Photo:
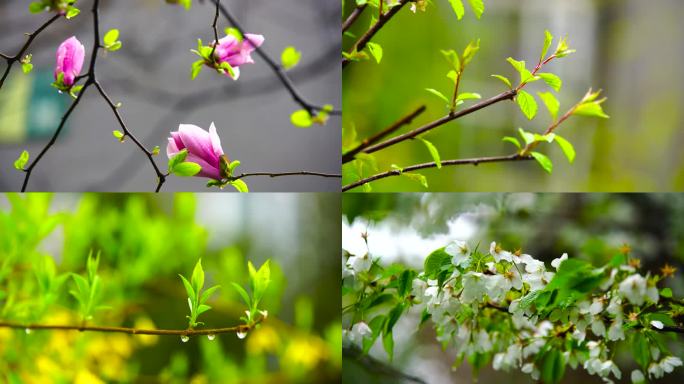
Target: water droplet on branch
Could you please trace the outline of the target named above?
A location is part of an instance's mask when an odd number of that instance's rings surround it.
[[[208,334],[207,336],[208,340],[213,341],[216,337],[216,335],[214,334]]]
[[[180,337],[182,342],[185,343],[189,341],[190,337],[186,335],[181,335],[181,337]]]
[[[32,330],[30,328],[26,328],[25,331],[25,332],[27,335],[31,334]]]
[[[247,332],[239,331],[237,332],[237,336],[239,339],[243,339],[247,336]]]

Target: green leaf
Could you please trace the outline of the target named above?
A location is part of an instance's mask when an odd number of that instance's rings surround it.
[[[447,61],[454,69],[456,73],[458,73],[462,71],[462,69],[460,59],[457,53],[453,50],[441,50],[442,55],[444,56]]]
[[[528,120],[532,120],[536,115],[538,108],[537,104],[533,96],[527,92],[523,90],[518,92],[516,99],[520,109],[523,113],[528,119]]]
[[[545,38],[542,50],[540,57],[540,62],[544,61],[544,60],[549,49],[552,43],[554,37],[553,36],[548,30],[545,30]]]
[[[31,72],[33,68],[33,64],[29,63],[22,63],[22,70],[24,74],[27,74]]]
[[[648,340],[644,333],[639,331],[634,334],[632,342],[632,352],[635,362],[645,371],[650,363],[651,357],[650,348]]]
[[[576,156],[576,153],[573,146],[569,141],[562,137],[558,135],[555,135],[555,140],[558,144],[570,163],[574,163],[573,162]]]
[[[481,99],[481,95],[477,93],[464,92],[457,95],[457,101],[461,101],[475,99]]]
[[[42,1],[35,1],[29,4],[29,9],[30,13],[40,13],[44,11],[46,7],[45,6]]]
[[[313,123],[312,118],[309,112],[304,109],[300,109],[292,113],[290,117],[290,121],[294,126],[302,128],[306,128],[310,127]]]
[[[393,351],[394,343],[392,331],[383,335],[383,346],[388,355],[389,361],[391,362],[393,358]]]
[[[296,50],[295,46],[288,46],[281,52],[281,64],[285,70],[290,69],[294,67],[299,63],[301,56],[301,52]]]
[[[534,134],[525,131],[521,128],[518,128],[518,131],[520,135],[524,140],[526,145],[528,145],[532,143],[536,140]]]
[[[370,42],[367,45],[369,51],[378,64],[380,63],[383,55],[383,50],[381,45],[376,43]]]
[[[193,63],[191,69],[191,79],[193,80],[197,77],[201,70],[204,64],[204,60],[199,60],[194,62]]]
[[[434,251],[428,255],[424,262],[424,272],[426,277],[430,279],[435,279],[440,272],[442,271],[443,267],[450,265],[451,263],[452,256],[445,252],[445,246]]]
[[[595,102],[590,102],[581,104],[574,110],[572,114],[574,115],[590,117],[595,117],[608,119],[610,117],[606,114],[605,114],[599,102],[593,101]]]
[[[246,305],[251,308],[251,300],[247,292],[243,287],[239,285],[234,282],[230,282],[233,286],[238,292],[242,298],[245,302]]]
[[[103,40],[105,46],[110,46],[116,42],[117,42],[120,33],[118,29],[111,29],[104,35]]]
[[[175,175],[183,177],[187,177],[194,176],[199,173],[202,169],[200,165],[196,163],[192,162],[184,162],[179,164],[178,164],[173,167],[172,171]]]
[[[71,19],[75,17],[80,14],[80,9],[73,7],[69,7],[67,11],[66,16],[67,19]]]
[[[480,41],[479,39],[475,41],[472,41],[468,44],[464,50],[461,62],[462,62],[462,70],[470,63],[477,52],[479,51],[480,47]]]
[[[543,169],[549,173],[552,173],[553,167],[553,165],[551,161],[548,157],[541,153],[537,152],[532,152],[530,153]]]
[[[517,139],[517,138],[509,136],[505,136],[507,137],[503,137],[502,141],[511,143],[517,147],[518,149],[522,149],[520,142]]]
[[[665,298],[671,298],[672,296],[672,292],[671,288],[667,287],[668,288],[663,288],[660,292],[660,296],[664,297]]]
[[[206,305],[202,304],[198,306],[196,314],[198,316],[203,313],[211,309],[211,306]]]
[[[124,137],[124,133],[118,130],[113,130],[115,131],[112,131],[113,136],[120,141],[123,141]]]
[[[196,295],[194,290],[192,286],[188,280],[182,275],[178,274],[181,279],[186,290],[189,299],[194,303]]]
[[[239,179],[231,181],[228,183],[233,186],[237,191],[241,193],[245,193],[249,192],[249,189],[247,185],[243,180]]]
[[[483,13],[484,13],[485,7],[483,0],[468,0],[470,4],[477,19],[480,19]]]
[[[213,294],[213,293],[221,287],[218,285],[216,285],[209,288],[203,292],[200,298],[200,304],[204,304]]]
[[[463,18],[465,11],[464,6],[462,0],[449,0],[449,4],[450,3],[453,10],[456,15],[458,20],[460,20]]]
[[[196,298],[204,285],[204,272],[201,263],[201,259],[199,259],[194,268],[191,277],[191,283],[195,293],[196,293]]]
[[[550,73],[537,73],[537,76],[541,78],[546,84],[557,92],[559,92],[562,86],[562,80],[557,75]]]
[[[444,101],[445,103],[449,104],[449,100],[445,95],[438,91],[434,89],[430,88],[426,88],[425,90],[434,95],[438,97]]]
[[[168,169],[171,170],[178,164],[184,162],[188,155],[188,153],[187,149],[183,149],[169,159],[168,165]]]
[[[495,75],[497,74],[491,75],[491,76],[501,81],[509,87],[509,89],[512,89],[513,87],[510,80],[506,77],[501,75]]]
[[[151,152],[153,156],[155,156],[159,154],[160,152],[160,148],[159,146],[155,146],[152,150]]]
[[[520,84],[524,83],[533,78],[533,76],[530,71],[526,69],[526,66],[525,61],[518,61],[510,57],[507,60],[520,75]]]
[[[426,177],[420,174],[412,173],[401,173],[402,176],[416,182],[420,183],[424,188],[428,188],[428,184],[427,179]]]
[[[440,155],[436,147],[430,142],[424,139],[420,138],[418,139],[423,142],[427,148],[433,160],[437,165],[437,169],[441,169],[442,166],[441,163]]]
[[[109,46],[106,47],[106,49],[112,52],[119,50],[122,46],[122,43],[119,41],[118,41],[113,44]]]
[[[537,94],[540,98],[546,107],[554,122],[557,118],[560,106],[560,104],[556,97],[552,93],[548,92],[538,92]]]
[[[24,170],[25,165],[28,163],[30,157],[28,151],[24,150],[23,150],[19,157],[17,159],[14,163],[14,165],[15,169],[20,170]]]
[[[557,348],[552,348],[544,355],[541,367],[541,380],[547,384],[555,384],[559,383],[564,374],[565,368],[565,362],[561,351]]]

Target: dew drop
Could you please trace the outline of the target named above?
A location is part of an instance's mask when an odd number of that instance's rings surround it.
[[[237,337],[240,339],[244,339],[247,335],[247,332],[238,331],[237,333]]]
[[[60,94],[62,94],[64,93],[60,90],[58,90],[59,95]]]
[[[216,337],[216,335],[214,334],[208,334],[207,336],[208,340],[213,341]]]
[[[26,328],[25,331],[25,333],[28,335],[32,333],[30,332],[32,332],[30,328]]]
[[[190,337],[186,335],[181,335],[181,337],[180,337],[182,342],[185,343],[189,341]]]

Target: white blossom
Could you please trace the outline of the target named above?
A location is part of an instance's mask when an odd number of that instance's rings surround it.
[[[352,270],[357,273],[362,272],[366,272],[370,269],[372,265],[372,261],[369,255],[367,254],[361,256],[353,256],[349,258],[347,263]]]
[[[664,325],[661,321],[654,320],[650,322],[651,326],[652,326],[658,329],[663,329]]]
[[[347,341],[352,344],[359,346],[361,346],[363,339],[372,335],[372,331],[370,327],[364,322],[360,322],[353,325],[351,331],[347,331],[343,332],[343,336],[346,336]]]
[[[645,378],[643,374],[640,370],[633,370],[631,374],[631,380],[633,384],[640,384],[645,383]]]
[[[467,303],[471,303],[482,299],[487,292],[486,283],[482,273],[474,272],[470,271],[464,275],[462,280],[463,286],[463,290],[461,294],[461,298],[462,302]]]
[[[501,260],[505,260],[511,262],[512,262],[512,253],[504,250],[494,242],[493,241],[490,245],[490,251],[489,249],[490,254],[494,257],[495,261],[498,262]]]
[[[465,241],[454,241],[445,247],[445,252],[451,256],[452,256],[452,264],[456,266],[463,267],[468,267],[470,260],[468,255],[471,251]]]
[[[641,306],[647,299],[655,303],[658,303],[659,295],[656,287],[648,285],[647,279],[638,274],[634,274],[623,280],[619,285],[619,293],[631,303],[635,305]]]
[[[610,341],[623,340],[625,339],[625,337],[623,329],[623,323],[621,319],[616,319],[618,320],[613,321],[610,326],[608,330],[607,337]]]
[[[557,271],[563,261],[568,259],[568,254],[566,253],[562,253],[564,254],[560,257],[553,260],[552,260],[551,264]]]
[[[677,366],[682,366],[682,362],[680,358],[671,356],[663,358],[659,363],[654,362],[649,365],[648,372],[650,377],[660,378],[664,376],[664,373],[671,373]]]

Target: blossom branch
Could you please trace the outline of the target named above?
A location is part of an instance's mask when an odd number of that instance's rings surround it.
[[[67,111],[63,116],[57,129],[48,143],[31,163],[28,168],[24,169],[25,175],[21,191],[25,192],[31,175],[34,168],[56,141],[69,117],[81,100],[86,91],[91,85],[95,85],[103,99],[108,103],[124,133],[122,139],[127,136],[131,138],[138,147],[145,153],[153,167],[158,178],[158,182],[155,192],[159,192],[165,180],[166,175],[162,173],[152,157],[152,153],[141,144],[128,128],[124,122],[116,106],[111,99],[106,93],[96,78],[96,64],[98,51],[103,47],[100,42],[99,9],[99,0],[94,0],[92,11],[93,17],[93,33],[94,39],[92,51],[90,59],[88,72],[84,75],[76,77],[74,81],[85,79],[83,87],[77,95],[75,100]]]
[[[217,25],[218,20],[219,16],[220,0],[218,0],[214,3],[216,4],[215,13],[212,25],[212,27],[214,34],[215,39],[213,44],[211,53],[209,57],[213,58],[214,56],[215,51],[218,44],[219,40]]]
[[[57,14],[48,20],[32,33],[27,34],[27,40],[15,56],[9,56],[4,54],[0,54],[0,58],[1,57],[6,60],[7,66],[0,80],[0,90],[4,83],[10,72],[12,67],[16,62],[21,60],[22,57],[28,49],[31,44],[36,37],[45,29],[51,24],[63,15]]]
[[[515,90],[509,90],[486,100],[484,100],[469,107],[456,112],[451,112],[443,117],[426,124],[419,128],[372,146],[366,148],[361,152],[368,153],[372,153],[415,137],[421,134],[445,124],[451,121],[473,113],[497,103],[506,100],[513,100],[517,93]],[[342,163],[345,163],[353,160],[353,158],[348,158]]]
[[[379,141],[386,136],[394,132],[403,126],[411,123],[414,119],[425,111],[427,108],[423,105],[418,108],[414,111],[398,120],[388,127],[374,135],[364,140],[355,148],[343,154],[342,161],[343,164],[354,160],[355,155]]]
[[[252,330],[255,326],[263,321],[263,317],[251,325],[240,325],[232,327],[208,329],[192,329],[178,330],[156,329],[143,329],[120,327],[92,326],[60,325],[38,324],[24,324],[9,322],[0,322],[0,328],[22,329],[30,331],[37,330],[59,330],[68,331],[118,333],[123,333],[137,335],[162,335],[166,336],[173,335],[188,336],[211,335],[230,333],[243,333]]]
[[[255,52],[262,58],[276,75],[285,88],[290,94],[294,101],[313,116],[317,111],[324,111],[325,107],[308,102],[301,94],[285,71],[283,67],[267,54],[264,49],[255,44],[251,44],[255,47]],[[233,15],[229,11],[225,5],[220,4],[220,0],[211,0],[214,4],[218,6],[221,14],[244,36],[245,30]],[[334,115],[341,115],[341,110],[334,109],[328,113]],[[248,37],[244,38],[251,42]]]
[[[341,174],[336,174],[316,172],[306,171],[293,171],[289,172],[282,172],[278,173],[266,172],[255,172],[243,173],[227,179],[232,180],[236,180],[248,177],[257,176],[268,176],[272,178],[276,177],[300,175],[305,176],[305,175],[312,176],[318,176],[328,178],[341,178]]]
[[[378,18],[377,22],[365,33],[354,44],[350,51],[350,53],[355,51],[358,52],[364,49],[368,42],[373,38],[375,34],[383,28],[385,24],[401,10],[405,5],[414,0],[399,0],[399,2],[386,13]],[[350,60],[346,58],[342,58],[342,67],[345,68],[349,64]]]
[[[516,153],[509,155],[503,156],[485,157],[448,160],[441,161],[441,166],[478,165],[486,163],[509,162],[533,160],[534,158],[530,156],[524,156]],[[401,169],[395,169],[382,173],[371,176],[343,186],[342,191],[343,192],[356,188],[370,182],[394,176],[400,176],[402,173],[415,171],[423,169],[436,168],[440,165],[435,162],[430,162],[428,163],[417,164]]]

